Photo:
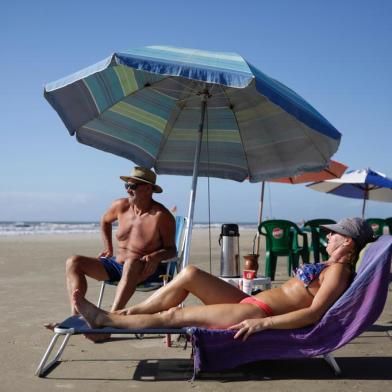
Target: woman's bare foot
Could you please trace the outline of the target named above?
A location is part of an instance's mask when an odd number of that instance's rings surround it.
[[[79,290],[74,290],[72,297],[73,304],[75,308],[83,317],[86,321],[89,326],[93,329],[95,328],[99,328],[103,327],[100,321],[101,317],[106,315],[105,312],[98,308],[90,302],[84,298]]]

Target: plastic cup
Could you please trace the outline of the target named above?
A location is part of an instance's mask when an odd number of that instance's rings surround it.
[[[251,295],[253,288],[253,280],[255,277],[256,270],[244,270],[243,272],[242,289],[244,293]]]

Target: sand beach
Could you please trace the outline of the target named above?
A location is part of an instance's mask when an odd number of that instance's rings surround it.
[[[0,292],[1,296],[0,343],[1,362],[0,369],[0,391],[123,391],[128,390],[165,391],[173,390],[236,391],[242,388],[251,390],[294,391],[314,390],[319,391],[378,391],[389,390],[392,378],[392,300],[389,296],[383,313],[377,322],[363,334],[349,344],[335,352],[335,357],[345,373],[339,378],[335,377],[321,358],[303,360],[281,361],[264,361],[218,374],[201,374],[200,378],[193,382],[188,381],[192,375],[191,348],[183,349],[183,342],[174,342],[172,348],[166,348],[162,337],[148,336],[141,340],[134,337],[114,336],[110,343],[94,344],[79,336],[73,337],[63,355],[63,362],[44,378],[34,376],[35,370],[53,334],[42,327],[45,322],[63,320],[70,312],[65,290],[64,271],[64,260],[72,254],[96,255],[101,249],[99,233],[80,234],[0,236]],[[195,229],[190,256],[193,264],[209,271],[208,229]],[[211,231],[212,251],[212,272],[216,274],[219,270],[218,229]],[[243,256],[251,251],[254,232],[250,230],[242,230],[240,238],[240,251]],[[286,259],[279,259],[277,279],[273,284],[280,284],[286,277]],[[96,302],[100,284],[91,280],[87,297]],[[104,300],[104,307],[108,307],[115,291],[108,287]],[[149,294],[138,292],[130,301],[137,301]],[[189,304],[196,302],[190,299]]]

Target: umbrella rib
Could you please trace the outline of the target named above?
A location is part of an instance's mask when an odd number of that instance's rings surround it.
[[[250,182],[251,175],[250,177],[249,168],[250,168],[248,159],[247,155],[245,151],[244,144],[238,121],[234,109],[234,105],[232,105],[228,95],[227,94],[225,89],[222,89],[223,93],[227,100],[230,105],[229,109],[231,109],[231,111],[235,120],[237,127],[240,139],[241,139],[241,145],[243,152],[244,157],[246,161],[246,166],[248,169],[248,179]]]
[[[336,177],[336,175],[331,169],[330,171],[328,167],[324,169],[326,172],[332,176]]]
[[[176,104],[177,109],[175,113],[168,119],[167,124],[163,132],[164,137],[162,142],[159,147],[158,151],[156,155],[156,162],[158,162],[159,158],[167,143],[168,139],[168,135],[169,135],[182,111],[186,105],[187,104],[181,105]],[[177,103],[180,101],[185,101],[190,98],[192,94],[193,96],[193,89],[189,88],[188,95],[180,100],[177,101]],[[172,77],[167,78],[173,80],[176,82],[178,81]],[[184,87],[189,87],[185,84],[183,84]],[[170,124],[172,124],[171,128],[170,129]],[[194,84],[198,84],[195,81]],[[172,119],[173,121],[169,120]]]
[[[313,146],[319,153],[325,161],[326,165],[328,163],[329,159],[329,158],[324,155],[320,150],[317,145],[313,140],[309,134],[309,132],[304,129],[304,125],[297,120],[294,116],[290,115],[291,116],[299,123],[300,127],[303,131],[304,137],[308,139]]]

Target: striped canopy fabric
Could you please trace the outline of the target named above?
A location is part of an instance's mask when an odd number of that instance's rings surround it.
[[[339,146],[341,135],[328,121],[294,91],[266,75],[235,53],[212,52],[163,46],[151,46],[117,53],[94,65],[63,79],[46,85],[44,93],[45,97],[57,112],[71,135],[75,135],[79,142],[129,159],[139,165],[154,169],[159,174],[192,175],[200,119],[201,95],[208,92],[207,106],[198,172],[200,176],[209,176],[242,181],[247,178],[251,182],[296,175],[303,172],[319,170],[326,166]]]

